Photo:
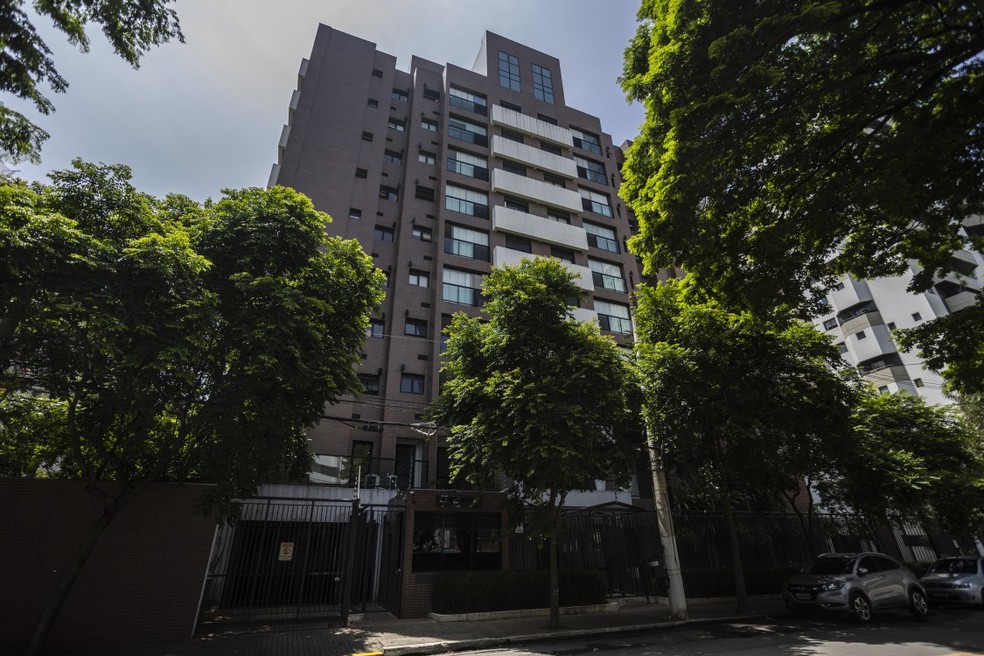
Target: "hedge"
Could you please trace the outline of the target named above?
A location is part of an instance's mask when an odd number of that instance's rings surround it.
[[[484,571],[448,572],[438,575],[433,590],[433,609],[435,613],[451,614],[549,607],[549,572],[545,570],[531,571]],[[573,606],[603,603],[606,599],[607,581],[604,573],[596,570],[572,569],[563,569],[558,572],[560,601],[561,606]]]

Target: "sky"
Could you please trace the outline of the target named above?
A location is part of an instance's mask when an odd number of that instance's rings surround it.
[[[634,136],[644,117],[641,105],[628,103],[617,83],[625,48],[635,31],[638,2],[626,0],[413,0],[177,0],[175,4],[186,43],[172,42],[148,51],[137,71],[115,56],[97,27],[89,30],[91,49],[86,55],[66,42],[64,36],[40,22],[36,25],[53,53],[56,68],[70,84],[66,94],[46,93],[57,110],[48,116],[39,115],[26,104],[6,96],[3,100],[50,132],[39,166],[24,162],[9,164],[24,179],[46,181],[47,172],[67,168],[73,158],[131,166],[136,188],[158,196],[178,192],[198,200],[220,197],[222,189],[265,185],[276,157],[278,142],[301,60],[309,56],[319,22],[375,43],[378,50],[396,56],[398,69],[408,70],[411,55],[471,68],[486,29],[560,59],[568,105],[597,116],[617,144]]]

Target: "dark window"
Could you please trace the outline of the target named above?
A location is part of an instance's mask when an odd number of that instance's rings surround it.
[[[608,181],[606,177],[604,165],[598,162],[576,156],[574,157],[579,177],[587,179],[602,185],[607,185]]]
[[[432,241],[432,230],[429,228],[418,226],[414,226],[412,229],[412,238],[418,240],[429,242]]]
[[[357,220],[361,219],[362,213],[361,209],[354,208],[350,208],[348,215],[349,218]]]
[[[368,107],[373,108],[377,108],[378,106],[378,100],[371,98],[370,97],[367,102]]]
[[[515,210],[528,213],[529,209],[528,203],[511,197],[506,197],[504,201],[505,207]]]
[[[912,380],[915,386],[915,387],[920,388],[924,387],[924,383],[922,379],[920,378],[916,378]]]
[[[825,330],[830,330],[837,327],[837,323],[836,319],[832,318],[823,322],[823,326]]]
[[[488,233],[448,223],[445,230],[444,251],[445,253],[483,261],[489,261],[490,250]]]
[[[370,132],[364,131],[363,130],[361,139],[368,142],[372,142],[374,137],[372,133]]]
[[[839,353],[843,354],[848,352],[848,349],[845,343],[841,342],[835,345],[838,349]]]
[[[380,393],[380,378],[378,375],[360,374],[358,377],[362,385],[364,394],[377,395]]]
[[[374,338],[381,338],[384,336],[385,324],[383,320],[375,319],[371,319],[367,331],[367,336]]]
[[[501,547],[501,516],[497,513],[455,512],[418,512],[414,516],[412,571],[419,572],[483,570],[498,570],[502,568]]]
[[[890,322],[887,324],[887,328],[891,331],[891,330],[895,330],[897,326],[896,326],[895,322]]]
[[[423,95],[424,99],[429,100],[435,101],[440,100],[441,94],[440,92],[432,89],[424,88]]]
[[[562,150],[560,146],[546,142],[540,142],[540,149],[546,152],[557,155],[562,155]]]
[[[374,229],[374,240],[382,242],[394,242],[394,229],[377,225]]]
[[[452,116],[449,119],[449,125],[448,132],[449,136],[466,142],[481,146],[488,146],[487,129],[483,126],[466,121]]]
[[[447,210],[470,215],[480,218],[489,219],[488,193],[486,193],[448,183],[446,187],[446,201],[445,206]]]
[[[408,93],[405,91],[397,89],[393,89],[391,98],[394,100],[404,102],[408,102]]]
[[[886,384],[886,386],[881,386],[878,388],[878,392],[883,394],[889,392],[889,388]]]
[[[861,340],[866,339],[866,335],[864,331],[859,331],[856,335],[857,340]]]
[[[449,91],[449,105],[483,115],[487,115],[487,105],[485,96],[466,91],[452,86]]]
[[[405,121],[393,118],[389,118],[388,127],[397,131],[404,132],[406,128],[406,124]]]
[[[527,173],[527,168],[524,166],[508,160],[503,162],[503,170],[526,177]]]
[[[447,170],[471,177],[482,180],[489,180],[488,165],[487,158],[460,151],[453,149],[448,149]]]
[[[423,320],[407,318],[405,321],[405,328],[404,335],[425,338],[427,337],[427,321]]]
[[[402,155],[394,151],[386,150],[384,153],[384,161],[390,163],[398,164],[402,164]]]
[[[920,313],[916,312],[911,315],[913,320],[914,321],[919,322],[917,321],[921,321],[922,318]]]
[[[555,246],[551,246],[551,253],[552,257],[571,263],[575,263],[575,254],[573,250],[568,249]]]
[[[415,190],[415,198],[427,201],[433,202],[435,198],[435,190],[432,188],[428,188],[420,185],[416,185]]]
[[[545,172],[543,174],[543,181],[548,184],[566,189],[566,180],[561,176]]]
[[[358,178],[367,178],[367,170],[363,168],[357,168],[355,173],[355,177]]]
[[[398,190],[389,186],[381,185],[379,192],[379,197],[385,200],[396,201],[398,198]]]
[[[520,71],[518,58],[503,51],[499,51],[498,55],[499,67],[499,80],[502,87],[518,92],[520,91]]]
[[[504,108],[517,112],[521,113],[522,111],[521,106],[505,101],[500,101],[500,105]]]
[[[845,288],[845,284],[843,282],[839,282],[834,285],[833,289],[836,291],[842,290]]]
[[[610,199],[607,194],[602,194],[579,186],[578,190],[582,200],[582,208],[587,211],[602,215],[610,218],[613,216],[610,201]]]
[[[575,147],[601,155],[602,153],[598,136],[592,133],[587,132],[571,127],[573,143]]]
[[[381,70],[377,69],[373,69],[372,74],[372,76],[379,78],[383,78],[383,73]]]
[[[538,99],[542,100],[553,105],[554,100],[551,70],[548,68],[540,66],[536,64],[532,64],[534,96]]]
[[[616,264],[592,259],[588,259],[589,268],[592,272],[592,278],[596,287],[608,290],[620,292],[626,292],[626,287],[621,266]]]
[[[600,226],[591,223],[585,222],[583,226],[587,234],[587,238],[589,246],[615,253],[620,253],[616,234],[614,230]]]
[[[505,139],[520,143],[524,143],[524,139],[523,135],[510,129],[501,128],[501,136]]]
[[[537,118],[540,120],[553,125],[558,125],[558,122],[556,118],[541,113],[537,113]]]
[[[558,210],[548,209],[547,214],[547,219],[561,223],[570,224],[570,217],[568,213],[562,212]]]
[[[526,253],[532,254],[532,244],[531,240],[511,235],[506,235],[505,240],[505,246],[510,249]]]
[[[402,373],[401,378],[400,390],[402,393],[417,394],[424,394],[425,382],[425,377],[422,375],[410,374]]]

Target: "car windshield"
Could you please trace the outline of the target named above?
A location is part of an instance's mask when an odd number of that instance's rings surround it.
[[[977,563],[975,558],[945,558],[937,561],[929,568],[928,573],[965,574],[977,572]]]
[[[819,575],[843,575],[852,573],[855,560],[853,557],[826,557],[822,558],[818,558],[811,563],[805,571],[805,573]]]

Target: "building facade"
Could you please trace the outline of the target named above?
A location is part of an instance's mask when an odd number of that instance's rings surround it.
[[[365,393],[324,409],[327,418],[310,432],[311,448],[317,454],[311,483],[386,489],[449,488],[447,446],[424,424],[426,407],[439,395],[442,330],[455,312],[482,313],[481,282],[492,266],[512,265],[529,256],[555,257],[575,273],[585,295],[571,312],[577,319],[598,321],[601,330],[626,347],[632,343],[629,292],[639,279],[639,266],[625,246],[634,222],[618,197],[620,152],[597,118],[566,105],[560,62],[556,58],[488,32],[471,69],[412,57],[408,71],[397,70],[397,60],[366,41],[321,24],[310,59],[303,60],[269,183],[297,188],[333,218],[329,233],[358,240],[387,277],[387,297],[371,325],[359,373]],[[602,500],[630,501],[625,492]]]

